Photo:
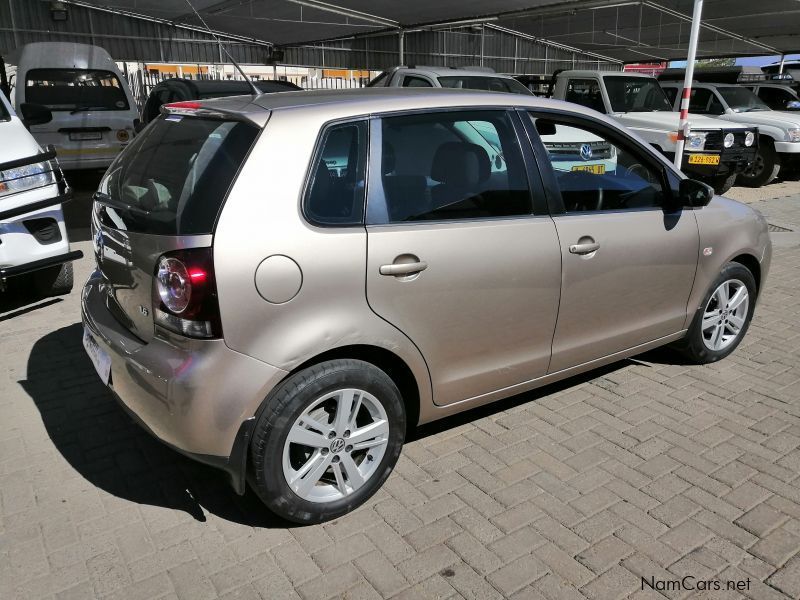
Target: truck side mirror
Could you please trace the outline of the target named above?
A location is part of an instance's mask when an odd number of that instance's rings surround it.
[[[679,186],[679,198],[682,206],[688,208],[701,208],[709,204],[714,196],[714,191],[712,187],[704,183],[690,179],[681,179]]]
[[[49,123],[53,117],[51,110],[47,107],[42,105],[29,103],[22,103],[20,106],[20,113],[22,117],[22,121],[26,128],[29,128],[33,125],[37,125]]]

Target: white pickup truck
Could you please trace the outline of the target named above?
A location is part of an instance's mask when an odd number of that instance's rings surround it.
[[[632,130],[671,159],[674,159],[680,115],[672,111],[672,106],[657,80],[651,76],[622,72],[606,72],[586,70],[571,70],[555,72],[552,97],[583,105],[608,115]],[[749,125],[725,122],[704,116],[690,115],[691,134],[686,141],[681,169],[691,177],[712,185],[717,193],[724,193],[732,186],[738,174],[745,170],[755,159],[757,147],[757,128]]]
[[[759,134],[758,154],[752,167],[740,175],[739,183],[753,187],[759,187],[768,183],[780,174],[784,177],[800,169],[800,113],[773,110],[749,89],[741,85],[704,82],[693,82],[689,106],[690,111],[705,114],[726,122],[755,124],[758,128]],[[662,81],[662,87],[674,103],[674,108],[678,110],[684,81]]]

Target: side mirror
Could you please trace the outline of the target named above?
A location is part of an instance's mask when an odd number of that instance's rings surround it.
[[[712,187],[704,183],[690,179],[681,179],[679,186],[679,198],[682,206],[688,208],[700,208],[709,204],[715,193]]]
[[[22,117],[23,124],[28,128],[33,125],[37,125],[49,123],[53,117],[51,110],[47,107],[42,105],[29,103],[22,103],[20,106],[20,113]]]

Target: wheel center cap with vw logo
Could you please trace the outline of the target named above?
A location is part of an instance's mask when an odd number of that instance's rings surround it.
[[[338,453],[343,450],[345,446],[345,442],[343,438],[335,438],[331,444],[330,449],[332,453]]]
[[[583,160],[590,160],[593,154],[591,145],[587,144],[582,144],[580,148],[580,155]]]

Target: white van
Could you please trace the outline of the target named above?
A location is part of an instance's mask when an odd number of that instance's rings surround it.
[[[14,78],[13,103],[19,113],[23,104],[44,105],[52,111],[53,119],[47,124],[31,126],[31,132],[41,146],[54,145],[63,169],[105,169],[133,137],[139,117],[135,102],[125,79],[108,53],[100,47],[85,44],[58,42],[26,44],[7,57],[6,64],[17,67]]]

